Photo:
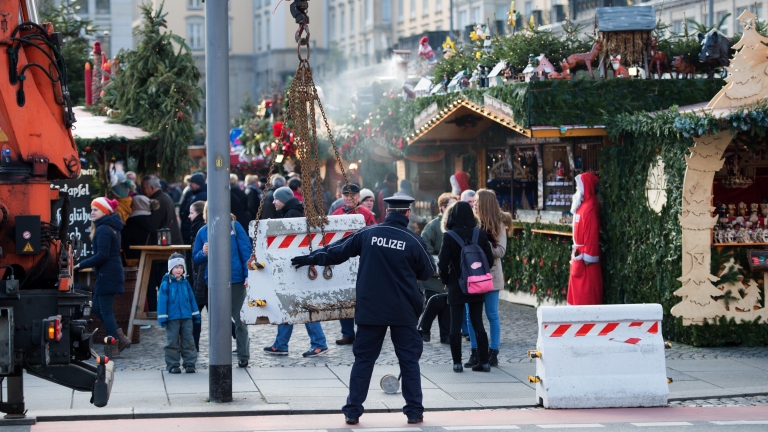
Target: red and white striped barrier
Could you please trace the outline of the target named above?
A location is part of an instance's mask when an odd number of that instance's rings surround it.
[[[319,248],[332,243],[353,234],[354,231],[347,231],[329,232],[327,230],[324,237],[321,233],[301,234],[295,234],[267,236],[267,249],[271,249],[308,248],[311,240],[313,248]]]
[[[249,230],[251,238],[256,237],[255,259],[263,268],[249,270],[247,295],[241,310],[241,319],[247,324],[297,324],[354,317],[356,279],[359,259],[354,258],[343,264],[327,268],[315,267],[314,279],[310,278],[308,266],[295,270],[291,265],[291,258],[309,253],[310,243],[313,251],[346,238],[365,225],[362,215],[329,216],[329,223],[324,230],[324,234],[313,228],[308,234],[305,218],[262,220],[258,224],[252,223]]]
[[[571,306],[553,307],[542,306],[537,310],[539,331],[537,350],[530,355],[536,359],[537,376],[531,378],[536,384],[537,401],[546,408],[588,408],[666,406],[668,395],[663,338],[661,332],[662,308],[657,304],[639,304],[633,305]]]

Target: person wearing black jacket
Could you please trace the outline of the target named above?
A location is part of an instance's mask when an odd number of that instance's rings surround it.
[[[258,177],[255,175],[247,175],[245,178],[245,194],[247,198],[248,210],[250,214],[250,219],[254,220],[258,212],[260,206],[262,195],[262,191],[257,185]]]
[[[298,199],[294,197],[293,191],[288,187],[280,187],[274,193],[274,203],[278,212],[278,217],[287,218],[304,217],[304,208],[302,203]],[[326,339],[321,324],[317,322],[304,323],[310,340],[310,349],[301,355],[304,357],[313,357],[325,354],[328,350]],[[293,330],[293,325],[278,325],[278,329],[275,341],[273,344],[264,348],[265,354],[278,355],[288,355],[288,346]]]
[[[277,211],[273,202],[274,198],[274,193],[277,189],[286,185],[286,179],[280,175],[275,174],[271,177],[270,181],[271,187],[266,191],[266,195],[264,199],[263,207],[260,217],[261,220],[275,218],[277,214]]]
[[[443,217],[443,239],[438,258],[439,275],[442,282],[447,286],[450,311],[450,343],[454,372],[463,372],[463,367],[461,361],[461,327],[466,303],[468,305],[470,321],[476,334],[479,363],[471,369],[477,371],[490,372],[489,357],[489,343],[487,334],[483,326],[482,315],[485,294],[471,295],[464,294],[459,285],[461,266],[461,246],[446,231],[454,231],[468,245],[471,241],[475,230],[479,230],[478,244],[485,254],[488,263],[494,262],[492,248],[484,232],[477,227],[478,224],[469,202],[456,202],[447,211],[447,215]]]
[[[198,172],[192,175],[189,180],[189,188],[182,197],[179,210],[179,214],[181,222],[181,232],[185,244],[193,244],[191,243],[185,243],[190,240],[191,220],[189,217],[190,213],[190,206],[197,201],[207,201],[207,189],[206,180],[204,174]],[[192,237],[192,242],[194,241],[194,237]]]
[[[248,199],[244,191],[239,187],[238,180],[238,176],[235,174],[230,174],[230,205],[231,213],[235,215],[237,222],[243,227],[246,232],[248,232],[248,227],[251,217],[248,208]]]

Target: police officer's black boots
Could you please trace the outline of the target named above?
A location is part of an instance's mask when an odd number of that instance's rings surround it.
[[[488,337],[486,332],[476,332],[476,338],[478,347],[477,351],[478,359],[478,364],[471,368],[473,371],[490,372],[489,357],[489,344]]]

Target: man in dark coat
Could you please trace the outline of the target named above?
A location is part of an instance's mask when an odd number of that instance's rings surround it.
[[[168,194],[164,193],[161,187],[160,181],[156,176],[148,175],[143,178],[141,186],[144,194],[152,200],[156,200],[160,203],[157,210],[152,211],[151,217],[153,230],[157,231],[161,228],[169,228],[171,232],[171,240],[174,245],[179,245],[184,244],[184,242],[175,213],[175,207],[171,198]]]
[[[169,228],[171,235],[171,241],[173,245],[180,245],[184,244],[184,240],[182,236],[176,216],[175,207],[170,196],[163,192],[160,181],[156,176],[149,175],[142,178],[141,188],[144,194],[152,200],[155,200],[160,204],[156,210],[152,210],[150,217],[153,231],[156,233],[161,228]],[[147,299],[149,311],[157,311],[157,301],[156,290],[160,286],[163,275],[167,273],[167,262],[163,261],[154,261],[152,265],[147,292],[148,292]]]
[[[263,203],[264,207],[262,211],[260,219],[271,219],[276,217],[276,213],[277,211],[273,202],[274,198],[274,193],[277,189],[286,185],[286,179],[280,175],[273,175],[270,181],[271,186],[266,192],[266,196]]]
[[[403,395],[406,401],[403,411],[410,424],[423,422],[423,411],[419,361],[423,348],[423,341],[417,327],[418,318],[422,311],[423,301],[417,281],[429,279],[436,271],[430,256],[422,239],[407,229],[411,203],[414,198],[400,196],[387,199],[389,210],[384,223],[363,228],[341,240],[305,256],[293,257],[292,264],[297,268],[308,265],[326,266],[339,264],[359,255],[360,259],[356,288],[356,306],[355,321],[358,327],[353,349],[355,360],[350,377],[349,394],[346,405],[342,408],[347,424],[357,424],[364,410],[362,405],[366,398],[375,362],[379,355],[388,328],[400,365]]]
[[[248,199],[244,191],[239,186],[238,182],[239,180],[237,174],[230,174],[230,209],[232,214],[234,214],[237,221],[247,232],[249,223],[251,218],[248,208]]]
[[[197,201],[207,201],[207,187],[205,175],[199,172],[194,174],[190,177],[188,190],[181,199],[180,210],[179,214],[181,221],[181,233],[186,245],[191,243],[186,243],[190,238],[191,222],[189,218],[191,204]]]
[[[262,190],[257,186],[258,177],[254,175],[247,175],[245,178],[245,194],[247,198],[248,208],[250,215],[250,219],[254,220],[258,212],[260,206],[262,195]]]

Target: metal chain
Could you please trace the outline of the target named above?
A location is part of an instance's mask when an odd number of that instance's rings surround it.
[[[347,190],[349,190],[349,182],[331,129],[315,86],[309,61],[310,57],[308,18],[303,18],[294,11],[294,3],[290,9],[300,26],[296,34],[299,63],[295,76],[288,90],[289,106],[284,119],[290,118],[293,122],[294,140],[296,147],[296,155],[301,164],[302,170],[306,169],[310,176],[309,199],[304,199],[309,252],[313,250],[311,228],[319,228],[321,237],[320,244],[326,246],[325,227],[329,222],[322,205],[322,184],[320,180],[320,161],[316,119],[315,102],[319,109]],[[255,221],[258,225],[267,193],[263,193]],[[298,5],[298,12],[306,13],[306,2],[294,1]],[[253,238],[253,252],[248,264],[255,263],[256,238]],[[318,275],[313,265],[309,267],[309,278],[314,280]],[[322,274],[329,280],[332,276],[332,269],[327,266]],[[282,139],[287,127],[285,122],[278,139],[278,144],[282,144]],[[268,179],[272,174],[277,164],[273,162],[269,170]],[[301,46],[306,46],[306,59],[301,56]],[[307,37],[301,37],[305,31]]]

